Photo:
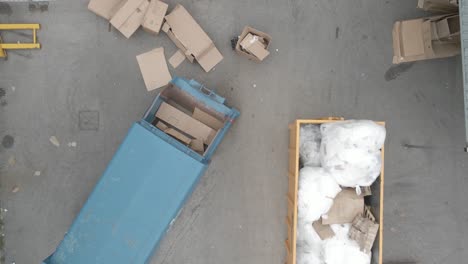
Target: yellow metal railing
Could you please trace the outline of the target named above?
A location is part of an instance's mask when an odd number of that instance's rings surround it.
[[[13,43],[3,43],[3,42],[0,37],[0,57],[7,57],[6,50],[12,49],[39,49],[41,48],[41,44],[37,42],[37,32],[40,28],[40,24],[0,24],[0,31],[5,30],[32,30],[33,34],[33,37],[32,42],[28,43],[19,43],[21,42]]]

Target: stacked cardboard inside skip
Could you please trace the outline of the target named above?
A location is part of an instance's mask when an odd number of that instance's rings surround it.
[[[201,155],[205,154],[204,153],[213,141],[219,130],[224,127],[224,121],[220,117],[213,114],[206,106],[198,105],[191,103],[187,104],[177,98],[177,96],[171,96],[164,99],[155,114],[155,118],[153,124],[159,129]]]

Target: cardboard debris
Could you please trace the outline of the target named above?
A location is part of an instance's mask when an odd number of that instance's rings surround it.
[[[115,13],[125,2],[125,0],[90,0],[89,4],[88,5],[88,9],[97,15],[102,17],[106,19],[106,20],[110,20],[111,18]]]
[[[324,240],[333,237],[335,234],[330,225],[326,225],[322,224],[322,220],[320,219],[316,221],[311,224],[321,239]]]
[[[163,31],[167,33],[169,37],[191,62],[195,59],[207,73],[224,58],[215,46],[213,42],[200,26],[182,5],[178,4],[165,18],[167,22],[163,26]]]
[[[360,196],[363,197],[372,195],[371,187],[370,186],[366,186],[364,187],[360,187],[361,191],[361,192]]]
[[[118,29],[127,39],[137,31],[137,30],[140,26],[143,20],[144,15],[149,5],[148,1],[144,0],[141,4],[123,24]]]
[[[160,30],[163,23],[164,17],[166,14],[168,8],[168,4],[158,0],[151,0],[151,1],[142,22],[142,25],[143,29],[149,33],[156,35],[158,34]]]
[[[195,138],[202,139],[205,144],[209,145],[216,134],[216,131],[215,131],[206,125],[188,115],[174,107],[164,102],[163,102],[156,113],[156,117],[178,129],[183,132]]]
[[[434,17],[423,18],[401,21],[397,21],[394,25],[392,34],[393,36],[393,49],[394,53],[393,60],[393,64],[422,60],[448,57],[458,55],[461,51],[459,42],[455,42],[433,41],[432,31],[432,27],[431,23],[439,21],[447,16],[436,16]]]
[[[271,41],[271,36],[265,33],[255,29],[247,25],[243,30],[237,42],[235,49],[238,54],[248,58],[249,59],[256,62],[261,62],[269,54],[268,49],[270,45]],[[246,48],[241,47],[241,43],[245,43],[243,44]],[[248,45],[251,41],[253,45]],[[255,36],[257,39],[253,40]]]
[[[458,1],[456,0],[418,0],[418,2],[417,7],[426,11],[436,12],[443,13],[449,13],[458,12]]]
[[[221,129],[224,125],[223,122],[214,117],[207,113],[196,107],[195,108],[192,117],[205,124],[211,128],[217,130]]]
[[[165,131],[169,128],[167,125],[162,122],[157,122],[156,127],[160,129],[160,130],[164,132]]]
[[[351,223],[357,215],[362,214],[364,209],[364,197],[357,195],[355,189],[348,188],[344,188],[341,192],[340,191],[333,201],[333,204],[327,214],[327,217],[323,217],[322,224],[340,224]]]
[[[159,88],[163,86],[167,85],[172,78],[169,72],[164,54],[164,48],[160,47],[162,48],[157,48],[145,53],[141,54],[136,57],[147,89],[149,91]]]
[[[372,220],[367,218],[360,213],[353,221],[349,233],[349,238],[354,240],[359,244],[360,250],[366,253],[370,253],[374,242],[377,236],[379,225]]]
[[[184,53],[180,50],[179,50],[176,52],[170,57],[169,62],[173,68],[177,68],[185,59],[186,58]]]
[[[198,139],[194,139],[190,144],[190,148],[191,148],[195,151],[201,154],[203,154],[204,150],[204,145],[202,140]]]

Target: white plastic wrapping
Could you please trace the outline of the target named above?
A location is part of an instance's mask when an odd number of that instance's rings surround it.
[[[382,163],[380,150],[383,146],[385,139],[386,132],[384,127],[379,125],[372,121],[366,120],[350,120],[346,121],[323,124],[321,127],[322,138],[320,151],[321,155],[321,163],[323,167],[330,172],[330,173],[341,186],[349,187],[364,186],[370,186],[380,174],[381,164]]]
[[[300,170],[299,176],[298,195],[298,217],[303,219],[304,221],[312,223],[320,218],[324,214],[328,212],[333,203],[333,199],[341,190],[341,189],[334,179],[323,168],[311,167],[305,167]]]
[[[354,241],[346,237],[340,237],[336,236],[329,239],[324,242],[324,247],[323,252],[324,256],[324,260],[326,264],[370,264],[371,260],[371,256],[364,253],[360,251],[358,244]]]
[[[300,138],[299,152],[301,161],[304,166],[320,167],[320,151],[321,137],[321,133],[319,125],[308,124],[301,126],[299,138]]]

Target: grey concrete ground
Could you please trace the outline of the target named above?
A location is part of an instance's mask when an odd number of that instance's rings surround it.
[[[468,221],[467,196],[468,156],[462,152],[464,137],[460,58],[441,59],[392,68],[391,28],[395,20],[426,15],[415,9],[416,1],[377,0],[287,0],[240,1],[180,0],[208,33],[224,55],[224,60],[208,75],[196,64],[185,62],[171,74],[197,79],[227,98],[230,104],[241,110],[242,115],[220,146],[209,169],[173,227],[161,244],[151,263],[233,264],[238,263],[283,263],[285,255],[287,168],[287,125],[295,119],[334,116],[383,120],[387,122],[384,246],[384,260],[388,263],[411,261],[418,263],[467,263]],[[0,124],[1,206],[3,210],[6,263],[29,264],[38,263],[54,250],[83,204],[132,123],[140,118],[156,94],[145,90],[135,55],[163,45],[167,59],[177,49],[164,34],[154,37],[140,30],[129,41],[115,31],[108,32],[108,23],[87,10],[87,0],[63,0],[51,2],[47,11],[30,11],[26,5],[16,4],[1,8],[0,23],[37,22],[43,25],[38,37],[43,46],[42,50],[10,52],[8,61],[0,61]],[[236,55],[230,48],[230,40],[247,24],[272,34],[272,55],[259,65]],[[99,115],[98,130],[83,130],[79,125],[80,111],[93,111]],[[58,148],[49,142],[52,135],[61,142]],[[3,38],[24,39],[21,35],[4,34]],[[76,142],[77,147],[68,147],[68,142]],[[177,1],[170,1],[171,9]]]

